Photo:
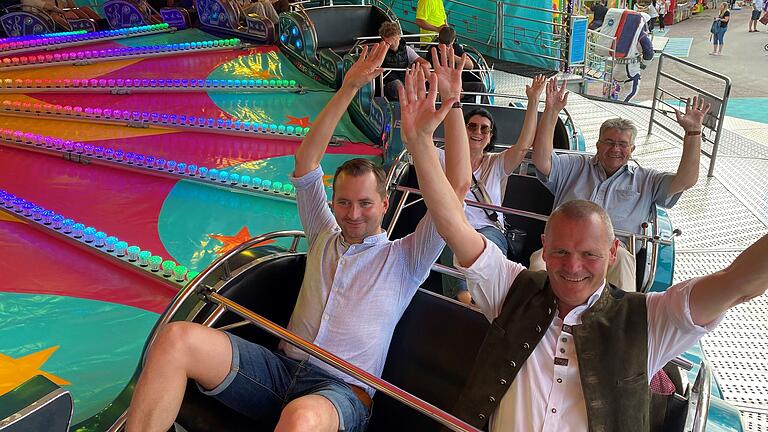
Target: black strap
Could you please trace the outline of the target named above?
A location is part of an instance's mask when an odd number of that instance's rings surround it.
[[[472,176],[473,184],[470,190],[476,199],[476,201],[487,204],[491,204],[490,202],[486,202],[486,198],[482,196],[478,196],[477,192],[479,188],[478,182],[473,172]],[[494,224],[498,224],[498,214],[494,211],[484,208],[482,209],[486,215]]]

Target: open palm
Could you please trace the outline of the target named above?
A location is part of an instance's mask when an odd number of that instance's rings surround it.
[[[458,101],[458,97],[454,97],[448,100],[443,100],[440,108],[436,109],[435,104],[437,96],[437,75],[433,72],[429,77],[430,91],[426,90],[426,78],[422,68],[414,65],[406,73],[406,79],[405,86],[399,89],[399,98],[401,106],[401,134],[406,147],[418,143],[427,142],[432,145],[431,140],[435,130],[444,119],[453,104]]]
[[[442,44],[439,47],[439,57],[436,50],[433,46],[432,51],[432,56],[434,67],[434,72],[437,77],[438,83],[438,89],[442,99],[447,99],[455,97],[459,97],[462,90],[462,72],[466,57],[466,53],[462,56],[461,61],[456,62],[456,58],[453,48]]]
[[[696,131],[701,129],[704,118],[711,108],[711,104],[704,102],[703,98],[695,96],[691,99],[689,98],[686,102],[685,115],[676,109],[675,113],[677,121],[686,131]]]
[[[384,71],[381,67],[387,52],[389,45],[385,42],[374,44],[371,50],[368,46],[364,47],[358,59],[345,74],[344,80],[344,84],[353,86],[358,89],[370,82]]]

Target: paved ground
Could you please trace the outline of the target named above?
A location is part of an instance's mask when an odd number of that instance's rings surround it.
[[[709,31],[716,11],[708,10],[694,15],[689,19],[668,27],[669,31],[666,36],[670,38],[692,37],[693,41],[688,60],[701,66],[723,74],[731,78],[733,85],[731,97],[768,97],[768,52],[763,48],[768,42],[768,33],[766,26],[758,23],[759,34],[747,32],[751,9],[746,7],[740,10],[732,10],[732,17],[724,39],[723,56],[711,56],[707,54],[712,51]],[[643,73],[643,84],[635,100],[642,101],[651,99],[654,79],[657,71],[658,61],[654,61]],[[690,77],[692,83],[696,84],[702,78]]]

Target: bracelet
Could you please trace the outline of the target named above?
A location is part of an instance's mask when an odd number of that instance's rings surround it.
[[[460,101],[456,101],[458,102],[454,102],[451,107],[453,110],[453,108],[457,108],[461,109],[462,107],[462,105]]]
[[[701,135],[702,131],[700,130],[696,130],[698,131],[685,131],[685,136],[694,136]]]

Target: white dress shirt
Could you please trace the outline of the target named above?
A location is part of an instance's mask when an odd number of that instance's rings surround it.
[[[444,242],[437,232],[429,212],[419,223],[414,233],[390,242],[385,232],[365,238],[361,244],[350,244],[345,241],[337,223],[327,204],[322,169],[318,168],[299,178],[291,178],[296,190],[299,215],[309,243],[306,267],[301,289],[287,330],[376,376],[381,375],[394,328],[443,248]],[[310,358],[310,362],[347,382],[364,388],[373,396],[373,389],[315,358]],[[308,359],[308,354],[282,340],[280,347],[288,357],[298,360]]]
[[[556,316],[543,337],[521,369],[490,420],[491,431],[540,431],[555,432],[584,431],[588,429],[586,406],[581,386],[576,349],[572,335],[563,330],[563,325],[581,325],[581,315],[597,301],[604,289],[604,284],[582,305],[575,308],[562,320]],[[688,299],[696,278],[678,284],[661,293],[654,292],[646,295],[648,331],[648,380],[668,362],[697,342],[699,338],[716,327],[722,317],[704,327],[695,325],[690,315]],[[515,278],[526,267],[506,259],[499,249],[486,242],[486,247],[474,264],[468,268],[457,267],[466,274],[469,291],[480,309],[490,322],[498,316],[506,296]]]

